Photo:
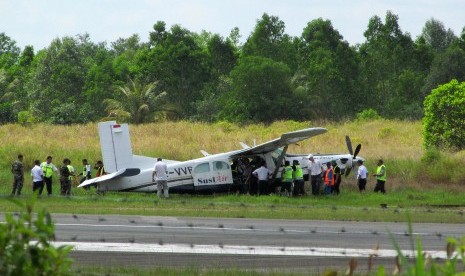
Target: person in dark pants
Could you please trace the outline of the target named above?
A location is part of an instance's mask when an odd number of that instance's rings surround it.
[[[18,158],[15,162],[12,163],[11,167],[11,171],[14,177],[13,187],[11,195],[16,196],[14,195],[20,196],[24,181],[24,172],[23,159],[23,155],[19,153]]]
[[[291,166],[290,167],[290,162],[286,160],[283,168],[281,174],[281,194],[287,194],[287,196],[292,196],[293,173],[293,170]]]
[[[360,192],[364,191],[366,187],[368,172],[367,168],[363,165],[363,161],[362,160],[358,160],[357,162],[359,166],[357,176],[359,191]]]
[[[335,180],[334,189],[333,193],[337,195],[341,194],[340,193],[340,186],[342,178],[341,179],[342,173],[340,167],[335,163],[337,162],[333,162],[334,170],[333,169]]]
[[[48,156],[45,161],[41,163],[41,167],[43,171],[44,180],[48,195],[52,195],[52,179],[53,173],[58,171],[58,170],[54,164],[52,164],[52,156]]]
[[[40,196],[42,193],[44,187],[43,172],[43,171],[40,166],[40,162],[39,160],[35,160],[34,162],[35,166],[32,168],[31,173],[33,184],[33,190],[34,194],[37,190],[37,194]]]
[[[386,169],[384,163],[382,159],[379,159],[377,165],[377,173],[372,175],[376,177],[377,182],[375,187],[374,192],[378,192],[379,191],[384,194],[386,193],[385,189],[386,175]]]
[[[69,169],[70,160],[66,157],[63,161],[63,165],[60,168],[60,177],[61,193],[59,193],[63,196],[70,196],[71,188],[71,181],[70,179],[71,173]]]
[[[321,186],[323,169],[321,162],[319,160],[315,160],[312,154],[309,154],[307,158],[309,159],[309,163],[308,168],[310,175],[311,179],[312,193],[314,195],[319,195]]]
[[[293,160],[293,169],[294,189],[294,195],[299,196],[299,195],[303,195],[305,194],[304,187],[304,180],[302,167],[300,165],[298,160]]]
[[[262,162],[261,166],[252,173],[254,176],[258,178],[258,195],[261,195],[266,193],[268,189],[268,178],[271,174],[271,173],[265,166],[265,162]]]

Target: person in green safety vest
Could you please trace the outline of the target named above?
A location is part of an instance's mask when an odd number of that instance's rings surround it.
[[[293,194],[291,194],[293,179],[293,170],[291,166],[289,161],[285,161],[285,165],[283,168],[281,175],[281,194],[282,194],[286,191],[287,191],[287,195],[291,196]]]
[[[58,171],[57,167],[52,163],[52,156],[47,156],[46,161],[42,162],[40,166],[42,168],[43,172],[44,180],[46,187],[48,195],[48,196],[52,195],[52,179],[53,173]]]
[[[293,171],[294,189],[294,193],[292,193],[296,196],[305,195],[304,185],[303,170],[301,166],[300,165],[298,160],[293,160],[293,167],[292,165]]]
[[[373,176],[377,176],[376,177],[377,182],[373,192],[377,192],[379,191],[384,194],[386,193],[385,189],[386,175],[386,168],[382,159],[379,159],[377,165],[377,167],[376,174],[373,174]]]

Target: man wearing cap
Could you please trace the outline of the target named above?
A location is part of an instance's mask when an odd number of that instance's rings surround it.
[[[315,160],[312,154],[310,154],[306,157],[309,159],[309,163],[308,168],[310,175],[311,179],[312,193],[314,195],[318,195],[320,191],[320,188],[322,180],[323,167],[320,161],[319,160]]]

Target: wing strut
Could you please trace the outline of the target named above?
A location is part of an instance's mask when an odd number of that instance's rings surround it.
[[[284,147],[282,153],[278,156],[275,168],[272,175],[271,182],[270,184],[274,184],[276,177],[280,167],[281,167],[282,163],[283,160],[286,154],[288,147],[288,145],[287,145],[285,146]]]

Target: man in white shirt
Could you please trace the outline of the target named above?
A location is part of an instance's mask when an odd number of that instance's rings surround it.
[[[361,192],[365,189],[367,181],[368,170],[367,169],[363,164],[363,162],[362,160],[358,160],[357,162],[359,166],[357,176],[359,191],[360,192]]]
[[[312,194],[316,196],[320,193],[320,189],[322,180],[323,167],[320,161],[319,160],[315,160],[312,154],[309,154],[307,157],[309,160],[308,168],[310,176],[312,189]]]
[[[157,158],[157,162],[155,163],[153,172],[152,177],[152,182],[157,182],[157,197],[161,197],[162,193],[162,189],[163,189],[164,195],[165,198],[169,198],[169,189],[167,179],[168,173],[167,169],[167,165],[162,160],[162,158]]]
[[[40,162],[39,160],[35,160],[34,162],[35,166],[32,168],[31,173],[33,184],[33,191],[34,193],[37,189],[38,191],[38,192],[39,197],[42,193],[44,186],[43,175],[43,171],[41,167],[40,166]]]
[[[271,174],[271,171],[266,168],[265,166],[265,162],[262,162],[261,166],[257,169],[252,172],[253,175],[258,178],[258,191],[259,189],[258,195],[265,194],[266,189],[267,190],[268,182],[268,178]]]

